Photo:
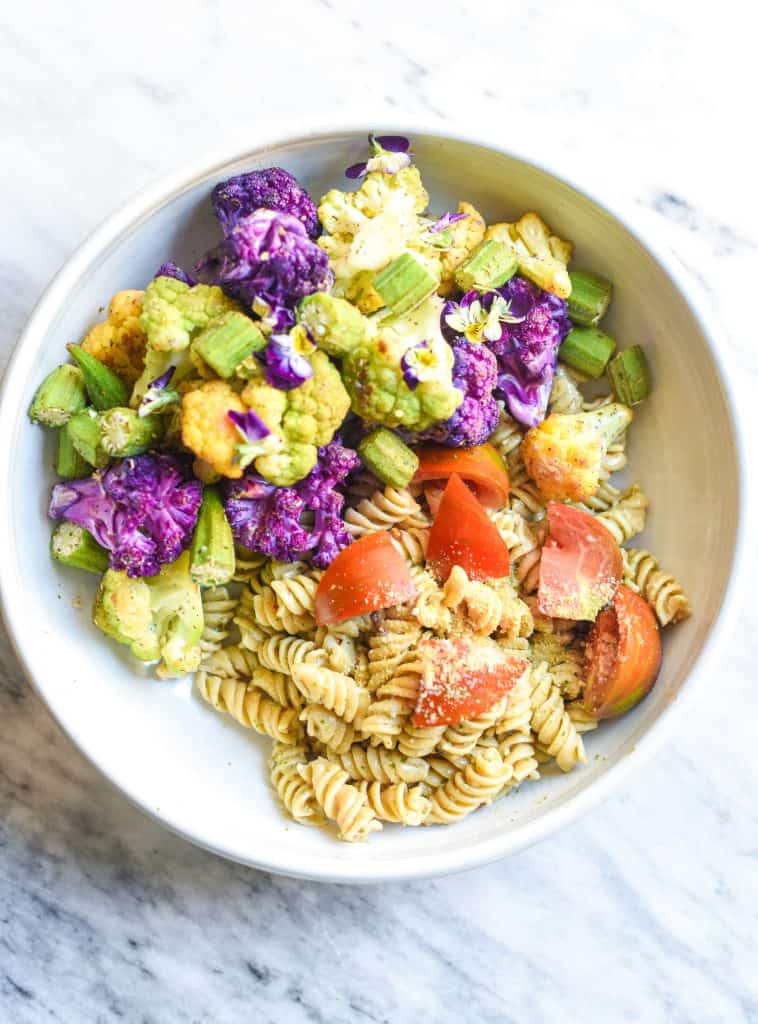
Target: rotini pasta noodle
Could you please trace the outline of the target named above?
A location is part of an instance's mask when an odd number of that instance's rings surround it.
[[[299,718],[304,724],[308,737],[322,743],[327,750],[339,754],[345,753],[351,749],[356,739],[356,730],[353,724],[346,721],[322,705],[310,703],[303,709]]]
[[[355,641],[351,636],[334,631],[328,626],[320,626],[315,633],[315,643],[326,652],[328,667],[338,672],[351,673],[355,670],[357,659],[357,651]]]
[[[400,753],[409,757],[423,757],[433,752],[447,727],[443,725],[439,726],[421,727],[413,725],[409,718],[403,722],[397,742],[397,747]]]
[[[622,495],[618,502],[605,512],[600,513],[597,517],[610,531],[620,546],[625,544],[634,536],[644,530],[649,499],[645,496],[638,486],[634,485]]]
[[[249,582],[252,577],[257,576],[267,559],[265,555],[249,551],[243,548],[237,547],[235,553],[235,569],[233,578],[235,582]]]
[[[575,414],[583,411],[584,400],[581,392],[563,366],[559,362],[555,372],[548,403],[550,413]]]
[[[320,704],[348,722],[355,722],[357,726],[366,714],[370,701],[370,695],[368,691],[357,685],[351,677],[317,665],[300,664],[293,667],[292,677],[296,686],[309,702]]]
[[[662,570],[657,560],[646,550],[630,548],[622,549],[624,564],[623,583],[642,596],[652,607],[659,623],[662,627],[681,621],[691,615],[689,602],[680,584],[672,575]]]
[[[290,707],[299,711],[303,705],[303,698],[290,676],[259,665],[252,671],[251,682],[262,690],[273,700],[285,707]]]
[[[505,764],[498,748],[487,747],[476,751],[469,764],[459,770],[441,786],[430,793],[431,808],[426,818],[426,823],[431,824],[449,823],[463,818],[484,804],[490,803],[510,781],[513,771],[511,766]]]
[[[292,743],[300,737],[301,731],[297,710],[283,707],[269,698],[257,687],[236,679],[216,677],[202,671],[197,674],[197,685],[201,696],[217,710],[228,713],[245,727],[285,743]]]
[[[349,508],[345,513],[344,519],[346,527],[355,539],[375,531],[386,530],[399,525],[424,528],[429,525],[428,517],[423,512],[421,507],[406,488],[397,488],[386,486],[383,491],[378,490],[369,498],[363,498],[355,508]]]
[[[250,679],[259,662],[257,656],[252,652],[240,645],[234,645],[219,649],[205,659],[199,668],[209,674],[223,678]]]
[[[307,824],[320,824],[325,820],[311,784],[303,778],[299,771],[299,766],[307,764],[308,760],[307,749],[303,743],[290,744],[274,741],[269,761],[269,772],[271,784],[286,812],[296,821]]]
[[[315,627],[315,618],[309,613],[300,613],[292,612],[273,589],[274,584],[262,588],[261,592],[253,595],[251,605],[253,618],[257,625],[266,630],[273,632],[283,630],[290,634],[306,633]],[[289,602],[298,605],[295,597],[290,594]],[[292,580],[283,580],[278,582],[288,586]]]
[[[455,725],[447,726],[435,749],[440,753],[454,760],[458,760],[467,756],[473,751],[484,731],[493,726],[502,716],[507,706],[509,697],[505,696],[488,710],[474,718],[462,721]]]
[[[565,701],[577,699],[583,692],[585,680],[584,659],[583,653],[573,645],[571,634],[551,633],[543,633],[532,640],[530,654],[534,663],[546,662],[553,680],[558,687]]]
[[[566,705],[567,712],[578,733],[582,733],[594,730],[599,726],[598,720],[588,713],[584,707],[582,702],[577,700],[571,702]]]
[[[410,826],[420,826],[431,810],[431,801],[425,794],[424,786],[420,785],[410,787],[404,782],[384,784],[378,781],[360,781],[357,787],[360,793],[365,796],[369,805],[378,819]]]
[[[393,527],[389,534],[393,545],[411,566],[423,566],[426,559],[430,530],[425,527],[412,527],[405,529]]]
[[[394,697],[389,697],[372,701],[361,723],[361,730],[363,737],[368,739],[376,746],[382,745],[388,749],[392,749],[397,743],[405,722],[409,715],[411,708],[406,700]]]
[[[512,458],[517,452],[523,438],[523,432],[518,423],[501,408],[499,420],[494,432],[489,439],[489,443],[494,446],[505,462],[510,465]]]
[[[280,633],[265,637],[257,646],[257,655],[260,662],[264,667],[283,673],[292,675],[296,667],[303,665],[325,665],[327,658],[325,650],[312,641],[301,637],[290,636],[285,633]]]
[[[535,779],[539,777],[537,760],[531,734],[530,674],[527,670],[511,691],[504,714],[499,718],[494,727],[495,739],[504,763],[512,768],[512,774],[506,785],[510,788],[516,787],[527,779]]]
[[[343,750],[332,750],[326,755],[329,759],[338,763],[348,774],[351,779],[359,781],[364,780],[391,783],[405,782],[411,784],[424,781],[429,773],[429,766],[423,758],[404,757],[396,751],[354,744]]]
[[[202,654],[204,660],[221,648],[230,635],[233,617],[239,600],[231,595],[226,587],[216,587],[205,590],[202,596],[204,625],[202,634],[199,642]]]
[[[542,662],[531,670],[531,687],[530,700],[532,711],[531,729],[535,736],[538,744],[550,758],[554,758],[559,768],[565,772],[571,770],[578,761],[586,763],[586,755],[581,738],[567,712],[559,690],[551,676],[546,662]]]
[[[315,596],[319,581],[323,573],[318,571],[272,580],[270,587],[282,607],[291,615],[298,617],[308,617],[313,618],[315,614]]]
[[[382,826],[368,802],[367,798],[354,786],[349,783],[347,773],[338,766],[322,757],[306,765],[299,765],[298,770],[305,781],[313,787],[315,797],[326,816],[337,824],[341,838],[347,841],[358,841],[366,838],[371,832],[381,830]]]

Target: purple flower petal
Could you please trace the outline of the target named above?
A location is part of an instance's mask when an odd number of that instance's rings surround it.
[[[191,287],[195,285],[197,281],[171,260],[161,265],[154,275],[155,278],[163,276],[173,278]]]
[[[368,169],[366,160],[349,166],[344,173],[346,178],[354,180],[366,175]]]
[[[446,212],[428,229],[430,233],[436,234],[441,232],[460,220],[465,219],[469,216],[467,213],[456,213]]]
[[[404,380],[409,389],[413,391],[418,387],[421,382],[421,378],[418,373],[419,366],[416,354],[421,350],[428,350],[430,346],[428,339],[423,341],[408,349],[401,358],[401,367]]]
[[[288,335],[271,335],[264,353],[266,367],[265,372],[265,377],[268,383],[281,390],[291,390],[301,385],[313,376],[313,367],[309,360],[295,349],[293,342]]]
[[[369,140],[370,144],[377,144],[382,149],[389,152],[400,153],[405,153],[409,151],[410,147],[410,142],[408,138],[397,135],[390,135],[376,136],[370,135]]]
[[[251,442],[259,441],[270,435],[271,431],[257,414],[252,409],[248,409],[245,413],[241,413],[235,410],[228,410],[227,415],[228,419],[232,422],[246,441]]]

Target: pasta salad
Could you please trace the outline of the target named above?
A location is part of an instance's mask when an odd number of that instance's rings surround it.
[[[635,408],[649,397],[651,375],[641,346],[623,348],[599,326],[612,299],[612,284],[596,272],[569,268],[573,248],[535,212],[489,226],[472,202],[436,215],[404,137],[371,135],[367,158],[345,170],[351,187],[330,189],[317,205],[292,175],[280,167],[254,170],[218,183],[210,196],[221,239],[191,270],[165,262],[145,287],[114,294],[106,313],[39,386],[29,411],[31,421],[57,433],[57,477],[49,503],[54,560],[101,577],[92,613],[94,625],[165,679],[193,673],[197,692],[207,705],[271,740],[270,782],[285,812],[300,824],[330,824],[341,840],[362,840],[388,823],[410,826],[450,824],[546,772],[566,772],[587,761],[583,734],[636,706],[654,686],[662,656],[660,631],[691,614],[683,589],[648,551],[628,545],[644,529],[648,500],[639,485],[618,485]]]

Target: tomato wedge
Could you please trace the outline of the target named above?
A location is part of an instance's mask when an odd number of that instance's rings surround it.
[[[446,486],[430,534],[427,555],[427,564],[439,579],[446,580],[454,565],[462,566],[470,578],[481,580],[506,576],[510,573],[509,551],[503,539],[480,503],[457,474],[452,474]]]
[[[600,613],[589,634],[585,650],[588,672],[584,695],[584,706],[588,713],[599,719],[619,716],[634,707],[650,692],[658,676],[662,655],[660,632],[652,609],[644,599],[622,584],[615,593],[611,606]]]
[[[413,724],[422,727],[452,724],[471,718],[487,710],[509,692],[527,669],[530,662],[521,655],[505,650],[494,641],[487,638],[458,638],[454,639],[431,639],[423,642],[420,649],[424,668],[416,707],[413,716]]]
[[[552,501],[547,504],[549,535],[542,549],[539,584],[539,610],[544,614],[559,618],[594,621],[601,608],[611,600],[619,584],[623,569],[622,556],[614,537],[597,518],[578,508]]]
[[[416,596],[417,592],[406,563],[394,547],[387,531],[380,531],[364,536],[339,553],[321,578],[315,596],[315,616],[317,624],[322,625],[340,621],[407,601]]]
[[[467,482],[483,506],[492,511],[499,510],[507,504],[509,493],[509,479],[505,464],[495,448],[490,443],[470,448],[446,448],[438,446],[424,446],[415,451],[421,463],[414,477],[414,482],[424,482],[432,480],[446,480],[455,473]]]

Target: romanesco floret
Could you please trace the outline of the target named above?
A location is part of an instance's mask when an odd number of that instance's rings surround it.
[[[316,351],[310,357],[314,375],[300,386],[288,391],[278,390],[259,378],[251,380],[242,393],[242,399],[283,442],[279,450],[258,457],[254,462],[255,471],[268,481],[280,487],[290,486],[307,475],[316,463],[318,448],[329,443],[342,423],[350,407],[350,399],[338,371],[324,352]]]
[[[373,172],[367,175],[358,190],[349,193],[334,189],[323,195],[318,211],[325,233],[317,242],[328,254],[335,277],[334,294],[354,302],[362,312],[373,312],[383,306],[383,301],[371,284],[373,277],[393,260],[409,249],[414,251],[438,278],[440,274],[439,254],[424,236],[427,224],[419,217],[427,207],[429,198],[416,167],[411,165],[392,174]]]
[[[140,323],[143,292],[138,290],[126,290],[115,293],[109,304],[106,320],[93,326],[82,342],[82,348],[107,366],[127,383],[132,384],[139,377],[144,365],[146,337]]]
[[[159,276],[152,281],[144,293],[140,323],[147,339],[143,371],[135,383],[130,402],[133,408],[138,407],[151,383],[166,372],[170,366],[176,367],[173,377],[174,385],[194,370],[188,351],[192,338],[215,318],[227,312],[240,310],[238,303],[224,294],[219,287],[200,284],[190,287],[182,281],[171,277]]]
[[[196,670],[202,658],[199,642],[203,627],[203,612],[199,586],[192,581],[189,571],[189,552],[185,552],[172,564],[164,566],[158,575],[147,579],[134,579],[119,571],[109,570],[102,577],[93,608],[93,622],[103,632],[120,643],[127,644],[138,659],[145,661],[162,660],[158,673],[165,676],[175,676]]]
[[[379,326],[376,337],[365,341],[350,352],[343,362],[343,378],[351,399],[353,411],[368,422],[414,431],[425,430],[435,422],[448,419],[463,401],[463,392],[453,384],[453,353],[440,332],[440,316],[444,300],[434,294],[413,312]]]
[[[162,351],[178,352],[188,347],[194,333],[206,327],[212,319],[226,312],[240,308],[236,302],[225,295],[219,287],[201,284],[190,287],[182,281],[169,277],[158,277],[151,282],[144,294],[140,321],[150,347]]]
[[[610,403],[592,412],[575,414],[551,414],[541,423],[527,432],[520,448],[525,467],[544,497],[550,500],[582,502],[593,496],[598,489],[603,457],[609,445],[627,428],[633,417],[632,409],[618,403]]]
[[[455,290],[454,271],[470,254],[483,239],[486,227],[484,219],[474,206],[462,200],[458,205],[457,212],[466,215],[463,219],[456,221],[447,230],[452,237],[452,245],[441,254],[442,272],[442,277],[439,294],[447,295]]]
[[[528,212],[515,223],[504,223],[493,225],[486,230],[485,238],[493,238],[508,243],[514,251],[518,260],[520,272],[544,290],[566,299],[571,293],[571,282],[567,269],[572,253],[573,245],[552,234],[548,226],[536,212]]]

